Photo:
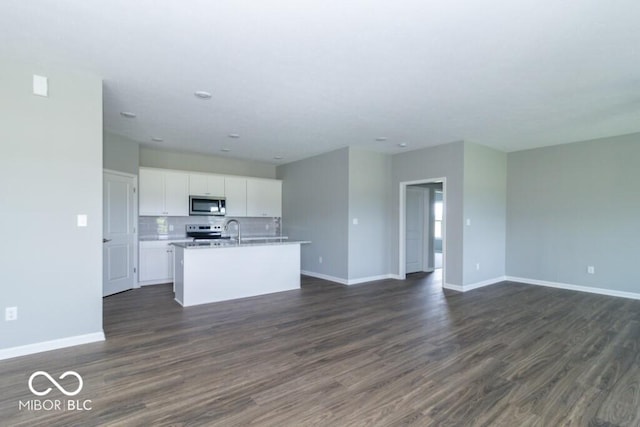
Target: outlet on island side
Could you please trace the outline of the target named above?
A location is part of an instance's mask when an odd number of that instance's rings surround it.
[[[592,275],[595,274],[595,267],[593,266],[587,266],[587,273]]]
[[[323,262],[323,257],[321,256],[319,256],[319,264],[322,264]]]

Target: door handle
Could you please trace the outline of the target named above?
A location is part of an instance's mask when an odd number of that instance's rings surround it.
[[[103,238],[103,243],[106,243],[111,241],[113,239],[107,239]]]

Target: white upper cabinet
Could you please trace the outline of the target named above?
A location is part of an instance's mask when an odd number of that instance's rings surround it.
[[[189,194],[192,195],[215,197],[225,197],[225,177],[219,175],[197,174],[189,174]]]
[[[226,216],[233,216],[240,217],[247,216],[247,179],[242,177],[225,177]]]
[[[185,173],[173,171],[140,168],[139,173],[139,210],[141,216],[188,216],[189,175]]]
[[[247,204],[246,209],[248,217],[281,217],[282,213],[282,181],[278,180],[247,178],[246,189],[246,196]]]
[[[282,180],[255,178],[236,176],[229,176],[140,167],[139,172],[139,211],[141,216],[189,216],[189,195],[211,197],[224,197],[226,201],[226,216],[233,217],[282,217]]]
[[[164,199],[164,171],[139,168],[139,214],[143,216],[146,215],[164,215],[165,208]]]
[[[188,187],[188,174],[177,172],[165,172],[165,208],[168,216],[189,216]]]

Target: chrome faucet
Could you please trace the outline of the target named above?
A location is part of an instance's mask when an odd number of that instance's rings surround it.
[[[241,237],[240,224],[238,220],[234,219],[230,219],[228,220],[227,220],[224,226],[224,230],[227,231],[230,223],[235,223],[237,227],[237,240],[239,244],[241,241]]]

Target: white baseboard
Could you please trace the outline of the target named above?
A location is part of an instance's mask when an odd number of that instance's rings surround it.
[[[348,284],[346,279],[314,272],[305,270],[301,270],[301,274],[304,275],[334,282],[341,284],[346,285]]]
[[[541,280],[524,278],[520,277],[507,276],[504,280],[533,285],[549,287],[568,290],[590,293],[610,296],[626,298],[640,300],[640,294],[636,293],[599,288],[576,285],[558,282],[543,281]]]
[[[95,342],[104,341],[105,337],[104,332],[98,332],[94,333],[64,338],[32,344],[8,348],[6,349],[0,349],[0,360],[3,360],[31,354],[64,348],[84,344]]]
[[[348,285],[352,285],[369,282],[382,280],[393,279],[399,280],[399,276],[397,275],[390,274],[386,274],[384,275],[380,275],[348,280]]]
[[[164,279],[163,280],[159,280],[143,281],[138,282],[137,285],[138,288],[146,286],[164,284],[172,283],[171,279],[168,280]]]
[[[443,283],[443,288],[446,289],[460,292],[464,292],[464,290],[463,286],[459,285],[456,285],[447,283]]]
[[[400,280],[399,275],[390,274],[374,276],[367,277],[355,279],[346,279],[305,270],[301,270],[301,274],[330,281],[345,285],[352,285],[375,281],[389,279],[393,279]]]
[[[506,275],[498,277],[475,283],[467,285],[456,285],[445,283],[443,286],[443,288],[460,292],[465,292],[484,287],[499,283],[507,280]]]

